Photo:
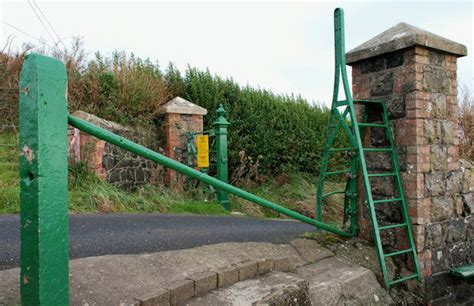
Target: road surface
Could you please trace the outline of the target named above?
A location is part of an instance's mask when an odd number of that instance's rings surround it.
[[[314,227],[297,221],[281,220],[266,220],[232,216],[171,215],[145,214],[140,215],[120,214],[94,215],[69,215],[70,233],[70,258],[77,258],[109,254],[133,254],[190,248],[203,245],[225,242],[260,242],[287,243],[295,237],[309,231],[313,231]],[[20,228],[18,215],[0,216],[0,270],[19,266],[19,236]]]

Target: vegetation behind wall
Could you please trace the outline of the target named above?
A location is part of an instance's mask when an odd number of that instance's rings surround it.
[[[210,129],[216,116],[215,110],[222,103],[226,109],[226,116],[231,123],[229,130],[229,156],[231,175],[234,183],[244,179],[258,179],[259,174],[277,174],[287,171],[317,172],[320,166],[321,156],[326,139],[326,132],[329,112],[326,107],[309,103],[299,96],[275,94],[267,90],[241,86],[230,78],[223,78],[213,74],[209,71],[190,67],[182,74],[171,64],[164,70],[158,63],[121,52],[115,52],[107,58],[97,52],[92,60],[86,60],[84,48],[80,40],[76,39],[70,49],[64,52],[42,48],[26,46],[24,51],[15,53],[0,53],[0,91],[2,118],[0,124],[16,124],[18,119],[18,86],[19,74],[24,56],[32,50],[59,58],[65,62],[69,79],[68,90],[70,111],[81,110],[92,113],[105,119],[128,125],[154,129],[159,122],[158,108],[175,96],[180,96],[209,110],[205,120],[205,129]],[[462,91],[460,99],[461,156],[472,159],[472,125],[473,99],[469,92]]]
[[[81,41],[77,39],[71,49],[66,52],[35,48],[34,51],[58,57],[65,62],[68,72],[68,95],[70,112],[80,109],[94,114],[105,119],[128,125],[154,128],[160,119],[157,113],[158,108],[174,96],[180,96],[208,109],[209,113],[205,119],[205,128],[210,129],[216,116],[215,111],[221,102],[226,108],[226,116],[231,123],[229,130],[229,155],[231,175],[236,181],[244,177],[254,179],[261,173],[268,174],[276,174],[286,171],[301,171],[313,173],[317,171],[325,140],[328,117],[328,109],[317,105],[312,105],[299,96],[279,95],[266,90],[253,88],[249,86],[242,87],[231,79],[222,78],[205,71],[190,67],[182,74],[172,65],[163,70],[157,63],[120,52],[115,52],[108,58],[97,52],[92,60],[87,61]],[[0,67],[7,72],[0,81],[0,87],[8,86],[16,91],[23,57],[32,49],[28,47],[25,52],[0,55]],[[17,110],[17,98],[13,97],[9,100],[1,103],[13,110]],[[17,111],[12,111],[10,118],[3,119],[13,122],[17,121]]]

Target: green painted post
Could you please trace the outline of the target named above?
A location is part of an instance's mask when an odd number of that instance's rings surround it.
[[[22,69],[20,79],[20,156],[19,160],[20,168],[21,245],[20,250],[21,267],[20,284],[22,305],[69,305],[68,231],[68,183],[67,106],[66,93],[67,77],[65,67],[61,61],[36,54],[26,56]]]
[[[227,129],[230,124],[224,116],[225,110],[222,104],[221,104],[217,111],[218,116],[217,120],[213,123],[216,139],[217,172],[217,178],[223,182],[228,183],[228,131]],[[217,190],[217,198],[219,202],[226,210],[230,210],[230,204],[227,193],[221,190]]]

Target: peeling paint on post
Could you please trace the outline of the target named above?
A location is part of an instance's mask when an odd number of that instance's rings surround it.
[[[23,305],[69,305],[68,233],[68,206],[67,117],[67,107],[66,92],[67,78],[65,68],[61,61],[32,53],[25,58],[20,77],[20,193],[21,227],[21,300]]]

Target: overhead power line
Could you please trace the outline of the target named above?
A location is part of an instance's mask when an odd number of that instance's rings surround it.
[[[57,48],[57,44],[55,40],[52,35],[48,29],[46,25],[38,13],[35,8],[32,4],[30,0],[28,0],[28,3],[38,19],[47,33],[53,43],[54,47]]]
[[[0,21],[1,22],[6,25],[10,27],[27,36],[41,43],[43,43],[45,42],[38,38],[33,36],[17,27],[5,21],[1,20]]]
[[[57,32],[47,18],[35,0],[31,0],[34,5],[35,5],[42,16],[52,31],[55,35],[58,41],[62,44],[65,49],[67,49],[67,48],[65,44],[58,34]]]

